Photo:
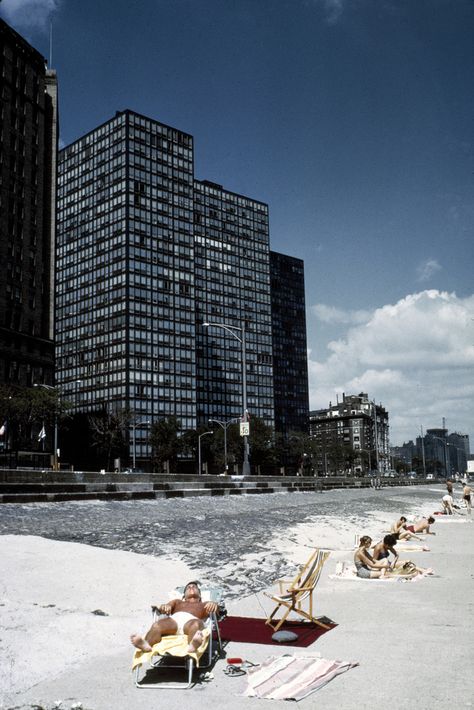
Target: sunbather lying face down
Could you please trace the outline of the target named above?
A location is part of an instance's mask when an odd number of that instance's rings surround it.
[[[199,586],[196,582],[191,582],[186,585],[182,599],[175,599],[169,602],[159,605],[158,610],[168,616],[154,622],[144,638],[137,634],[132,634],[131,641],[134,646],[143,651],[150,651],[153,645],[159,642],[163,636],[183,633],[187,635],[189,644],[188,651],[195,651],[201,644],[203,639],[202,630],[204,626],[203,622],[213,613],[217,612],[218,606],[215,602],[202,602]]]
[[[435,535],[436,533],[430,531],[430,525],[435,523],[435,518],[431,516],[428,518],[423,518],[420,520],[415,522],[411,525],[408,525],[407,528],[408,531],[414,533],[423,533]]]

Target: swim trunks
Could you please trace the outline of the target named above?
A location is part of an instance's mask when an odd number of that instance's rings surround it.
[[[471,500],[471,496],[469,493],[468,495],[464,495],[463,498],[465,501],[470,502]]]
[[[370,578],[371,571],[359,560],[354,560],[357,576],[361,578]]]
[[[360,578],[366,578],[364,579],[370,578],[371,572],[368,568],[364,567],[361,567],[357,568],[357,576]]]
[[[413,525],[408,525],[407,527],[406,525],[406,530],[413,533],[415,532],[414,527]]]
[[[172,614],[170,617],[172,619],[176,622],[177,626],[177,634],[184,634],[184,627],[187,622],[191,620],[196,620],[200,621],[196,617],[189,613],[184,611],[180,611]]]

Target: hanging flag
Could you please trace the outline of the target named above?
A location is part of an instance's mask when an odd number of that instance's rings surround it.
[[[0,436],[4,436],[4,435],[6,431],[6,427],[7,425],[6,420],[0,428]]]
[[[46,438],[46,433],[45,428],[43,423],[43,426],[41,430],[38,435],[38,440],[39,442]]]

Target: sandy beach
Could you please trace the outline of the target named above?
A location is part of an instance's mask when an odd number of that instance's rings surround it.
[[[474,706],[472,674],[474,635],[472,630],[473,526],[466,516],[438,519],[433,529],[438,533],[425,539],[431,552],[414,551],[403,555],[435,570],[435,576],[414,582],[360,581],[335,577],[337,562],[351,562],[355,535],[367,533],[377,541],[401,513],[411,518],[439,509],[442,487],[390,489],[379,491],[333,491],[323,494],[282,494],[231,500],[166,501],[106,504],[90,503],[7,505],[0,509],[1,581],[0,708],[69,708],[80,702],[85,710],[138,710],[163,701],[171,708],[182,706],[184,693],[199,707],[224,704],[234,709],[264,702],[240,697],[247,681],[244,677],[230,678],[224,675],[225,659],[218,660],[211,679],[189,691],[144,691],[135,689],[130,670],[132,651],[128,638],[131,631],[144,630],[149,623],[149,604],[166,600],[175,587],[193,577],[223,587],[229,614],[263,618],[272,606],[262,591],[270,589],[272,580],[293,573],[316,545],[332,552],[318,587],[317,612],[334,620],[339,625],[316,641],[309,649],[325,658],[359,662],[357,666],[298,704],[306,709],[323,702],[325,708],[404,708],[415,704],[419,708]],[[229,642],[225,653],[260,663],[273,654],[296,653],[299,649]],[[283,707],[284,701],[272,701],[272,707]]]

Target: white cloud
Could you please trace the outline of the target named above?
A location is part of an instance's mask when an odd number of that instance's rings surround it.
[[[439,264],[437,260],[430,258],[420,263],[417,268],[417,277],[419,282],[425,282],[429,280],[433,275],[442,269],[441,265]]]
[[[309,308],[321,322],[333,324],[353,324],[366,322],[370,317],[370,312],[362,310],[352,311],[339,309],[333,306],[329,306],[325,304],[315,304]]]
[[[325,19],[328,24],[335,24],[340,18],[344,10],[345,0],[309,0],[310,4],[322,7],[325,15]]]
[[[47,25],[54,12],[59,8],[60,0],[3,0],[0,5],[3,17],[12,24],[19,27],[33,29],[44,29]]]
[[[312,409],[327,407],[329,401],[335,402],[337,395],[366,392],[387,408],[390,414],[391,438],[394,444],[417,436],[421,424],[426,427],[441,426],[442,417],[446,417],[447,428],[473,434],[469,429],[472,425],[472,403],[474,399],[474,296],[459,299],[454,293],[426,290],[405,297],[393,305],[386,305],[374,311],[366,322],[348,328],[344,337],[328,344],[328,358],[324,361],[312,360],[309,352],[310,404]]]

